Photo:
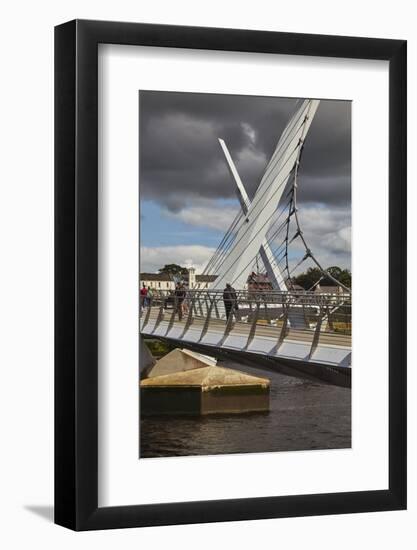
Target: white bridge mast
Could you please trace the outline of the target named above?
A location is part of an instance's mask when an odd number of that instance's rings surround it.
[[[319,105],[319,100],[304,100],[287,125],[280,139],[263,176],[252,203],[247,204],[249,200],[236,170],[233,171],[228,159],[229,166],[242,197],[240,201],[243,208],[247,207],[245,219],[238,229],[234,240],[225,260],[221,265],[215,281],[211,284],[211,289],[223,289],[226,283],[230,283],[238,289],[243,289],[247,281],[251,268],[253,260],[264,245],[273,215],[279,203],[289,178],[298,160],[303,143],[312,121]],[[266,257],[266,261],[270,263],[274,259]]]
[[[279,268],[276,264],[273,253],[266,238],[261,245],[259,251],[260,255],[270,281],[274,290],[286,291],[287,287]],[[243,183],[229,152],[224,140],[219,138],[219,141],[228,164],[229,170],[236,184],[236,189],[238,197],[243,212],[246,216],[251,203]]]

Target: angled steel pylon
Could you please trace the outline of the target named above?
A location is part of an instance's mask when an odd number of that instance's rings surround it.
[[[298,161],[306,135],[319,105],[319,100],[304,100],[287,125],[279,140],[276,148],[266,169],[252,202],[248,205],[245,220],[239,227],[232,245],[217,274],[216,280],[211,284],[211,289],[223,289],[226,283],[230,283],[239,289],[243,289],[245,285],[254,259],[264,244],[271,220],[283,194],[286,184]],[[244,189],[242,184],[238,186],[240,190]],[[242,197],[242,201],[246,204]]]
[[[274,290],[286,291],[287,287],[283,277],[278,266],[272,264],[276,264],[273,253],[266,238],[261,245],[259,251],[262,261],[264,265],[270,281]],[[224,140],[219,138],[218,139],[224,154],[231,174],[236,184],[237,195],[243,212],[246,216],[251,203],[246,191],[246,190],[233,161]]]

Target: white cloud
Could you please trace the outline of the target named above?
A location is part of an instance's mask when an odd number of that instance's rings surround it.
[[[324,268],[334,265],[344,268],[350,268],[351,264],[351,214],[350,209],[329,206],[301,204],[298,211],[301,229],[308,246],[316,258]],[[296,238],[289,246],[290,257],[294,258],[290,270],[305,253],[305,248],[300,238]],[[306,270],[313,263],[309,260],[302,263],[293,273],[298,273]],[[285,235],[281,232],[274,240],[275,246],[281,243]],[[293,220],[290,226],[290,237],[295,234],[296,228]]]
[[[333,265],[350,268],[351,262],[351,224],[350,209],[337,208],[320,205],[301,204],[298,211],[301,226],[308,245],[319,262],[325,267]],[[164,265],[170,263],[175,263],[186,266],[193,265],[200,274],[214,252],[215,248],[201,245],[189,245],[183,244],[174,246],[146,247],[141,247],[141,271],[155,272]],[[200,205],[190,206],[176,213],[168,212],[164,214],[195,227],[204,227],[224,231],[228,229],[239,207],[219,206],[218,201],[204,200]],[[290,255],[294,258],[290,266],[290,270],[305,252],[301,239],[297,238],[290,244]],[[304,271],[311,265],[311,259],[301,264],[294,274]],[[291,223],[290,235],[295,234],[295,224]],[[274,249],[284,236],[278,235]]]
[[[196,227],[203,227],[223,231],[227,231],[235,217],[240,207],[236,206],[222,206],[218,201],[212,200],[208,200],[203,202],[202,200],[200,204],[193,206],[189,206],[177,212],[164,211],[165,215],[171,218]]]
[[[350,209],[344,208],[337,208],[329,206],[316,206],[300,205],[299,214],[300,224],[306,239],[312,250],[320,262],[320,256],[329,258],[333,257],[338,260],[341,254],[347,257],[350,266],[351,240],[351,213]]]
[[[268,160],[264,152],[256,149],[254,146],[243,148],[234,159],[238,172],[242,178],[244,184],[247,189],[253,188],[253,186],[262,176],[265,170]]]
[[[326,236],[326,240],[327,248],[332,251],[335,252],[350,253],[351,249],[351,227],[344,227],[333,233]]]
[[[176,246],[148,247],[141,247],[140,260],[141,258],[140,267],[141,272],[156,272],[166,264],[175,263],[184,266],[195,266],[197,273],[201,273],[214,252],[214,248],[198,245],[178,245]]]
[[[256,133],[253,127],[249,124],[245,122],[243,122],[242,121],[241,126],[245,135],[250,139],[251,143],[255,143],[256,135]]]

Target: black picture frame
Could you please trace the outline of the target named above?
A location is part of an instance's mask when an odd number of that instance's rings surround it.
[[[210,28],[205,28],[97,21],[74,20],[55,27],[55,523],[76,530],[85,530],[209,522],[395,510],[406,509],[406,40],[396,40]],[[382,60],[389,61],[389,404],[389,488],[385,490],[254,498],[112,507],[98,507],[98,351],[97,346],[98,324],[98,70],[98,45],[103,43],[314,56]]]

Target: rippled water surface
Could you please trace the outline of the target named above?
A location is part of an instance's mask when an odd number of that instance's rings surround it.
[[[351,447],[351,390],[334,386],[289,377],[276,373],[261,371],[229,362],[219,362],[219,366],[234,368],[259,376],[265,376],[271,380],[270,412],[239,415],[204,416],[196,417],[178,416],[144,417],[140,423],[140,457],[151,457],[195,455],[209,455],[223,453],[234,453],[347,448]]]

